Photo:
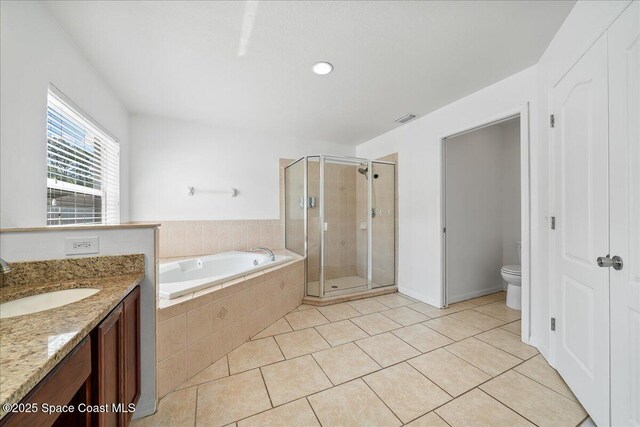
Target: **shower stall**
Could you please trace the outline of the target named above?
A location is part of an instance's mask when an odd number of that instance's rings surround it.
[[[395,255],[396,211],[395,163],[389,162],[349,157],[322,155],[304,156],[285,167],[285,245],[287,249],[306,257],[306,296],[319,298],[363,292],[382,287],[395,285],[396,267]]]

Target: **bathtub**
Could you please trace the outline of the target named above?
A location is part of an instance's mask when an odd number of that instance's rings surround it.
[[[248,274],[269,268],[292,260],[291,256],[276,255],[275,261],[271,261],[266,254],[257,252],[249,252],[233,251],[174,262],[161,264],[159,268],[159,296],[163,299],[172,299],[210,287]]]

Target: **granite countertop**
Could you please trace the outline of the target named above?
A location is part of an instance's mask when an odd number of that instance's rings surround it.
[[[129,271],[125,269],[124,274],[104,275],[111,272],[102,271],[102,277],[52,281],[45,283],[28,283],[0,288],[0,302],[51,291],[76,288],[96,288],[101,290],[95,294],[82,300],[56,308],[39,312],[0,320],[0,407],[6,403],[17,403],[35,386],[120,303],[122,299],[140,283],[144,276],[143,270]],[[139,257],[133,264],[145,264],[142,255],[127,257]],[[4,417],[5,411],[0,408],[0,418]]]

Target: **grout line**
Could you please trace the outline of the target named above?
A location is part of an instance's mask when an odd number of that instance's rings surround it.
[[[194,427],[197,425],[197,410],[198,394],[199,390],[197,386],[196,388],[196,392],[194,410]]]
[[[400,419],[399,415],[394,412],[393,410],[376,392],[367,382],[362,376],[361,380],[365,385],[366,387],[370,389],[375,396],[380,400],[395,417],[400,421],[401,425],[404,425],[403,421]]]
[[[262,367],[258,368],[258,369],[260,373],[261,377],[262,380],[269,399],[271,408],[270,409],[274,407],[272,399],[270,395],[270,393],[265,380],[264,377],[262,370]]]
[[[316,412],[308,398],[308,396],[305,396],[304,398],[307,402],[313,413],[315,417],[318,422],[319,425],[322,425]]]

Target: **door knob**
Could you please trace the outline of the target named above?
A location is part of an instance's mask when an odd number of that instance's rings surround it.
[[[620,256],[615,256],[611,259],[609,255],[604,256],[606,257],[597,257],[597,263],[599,267],[608,268],[612,267],[616,270],[621,270],[623,267],[623,261]]]

